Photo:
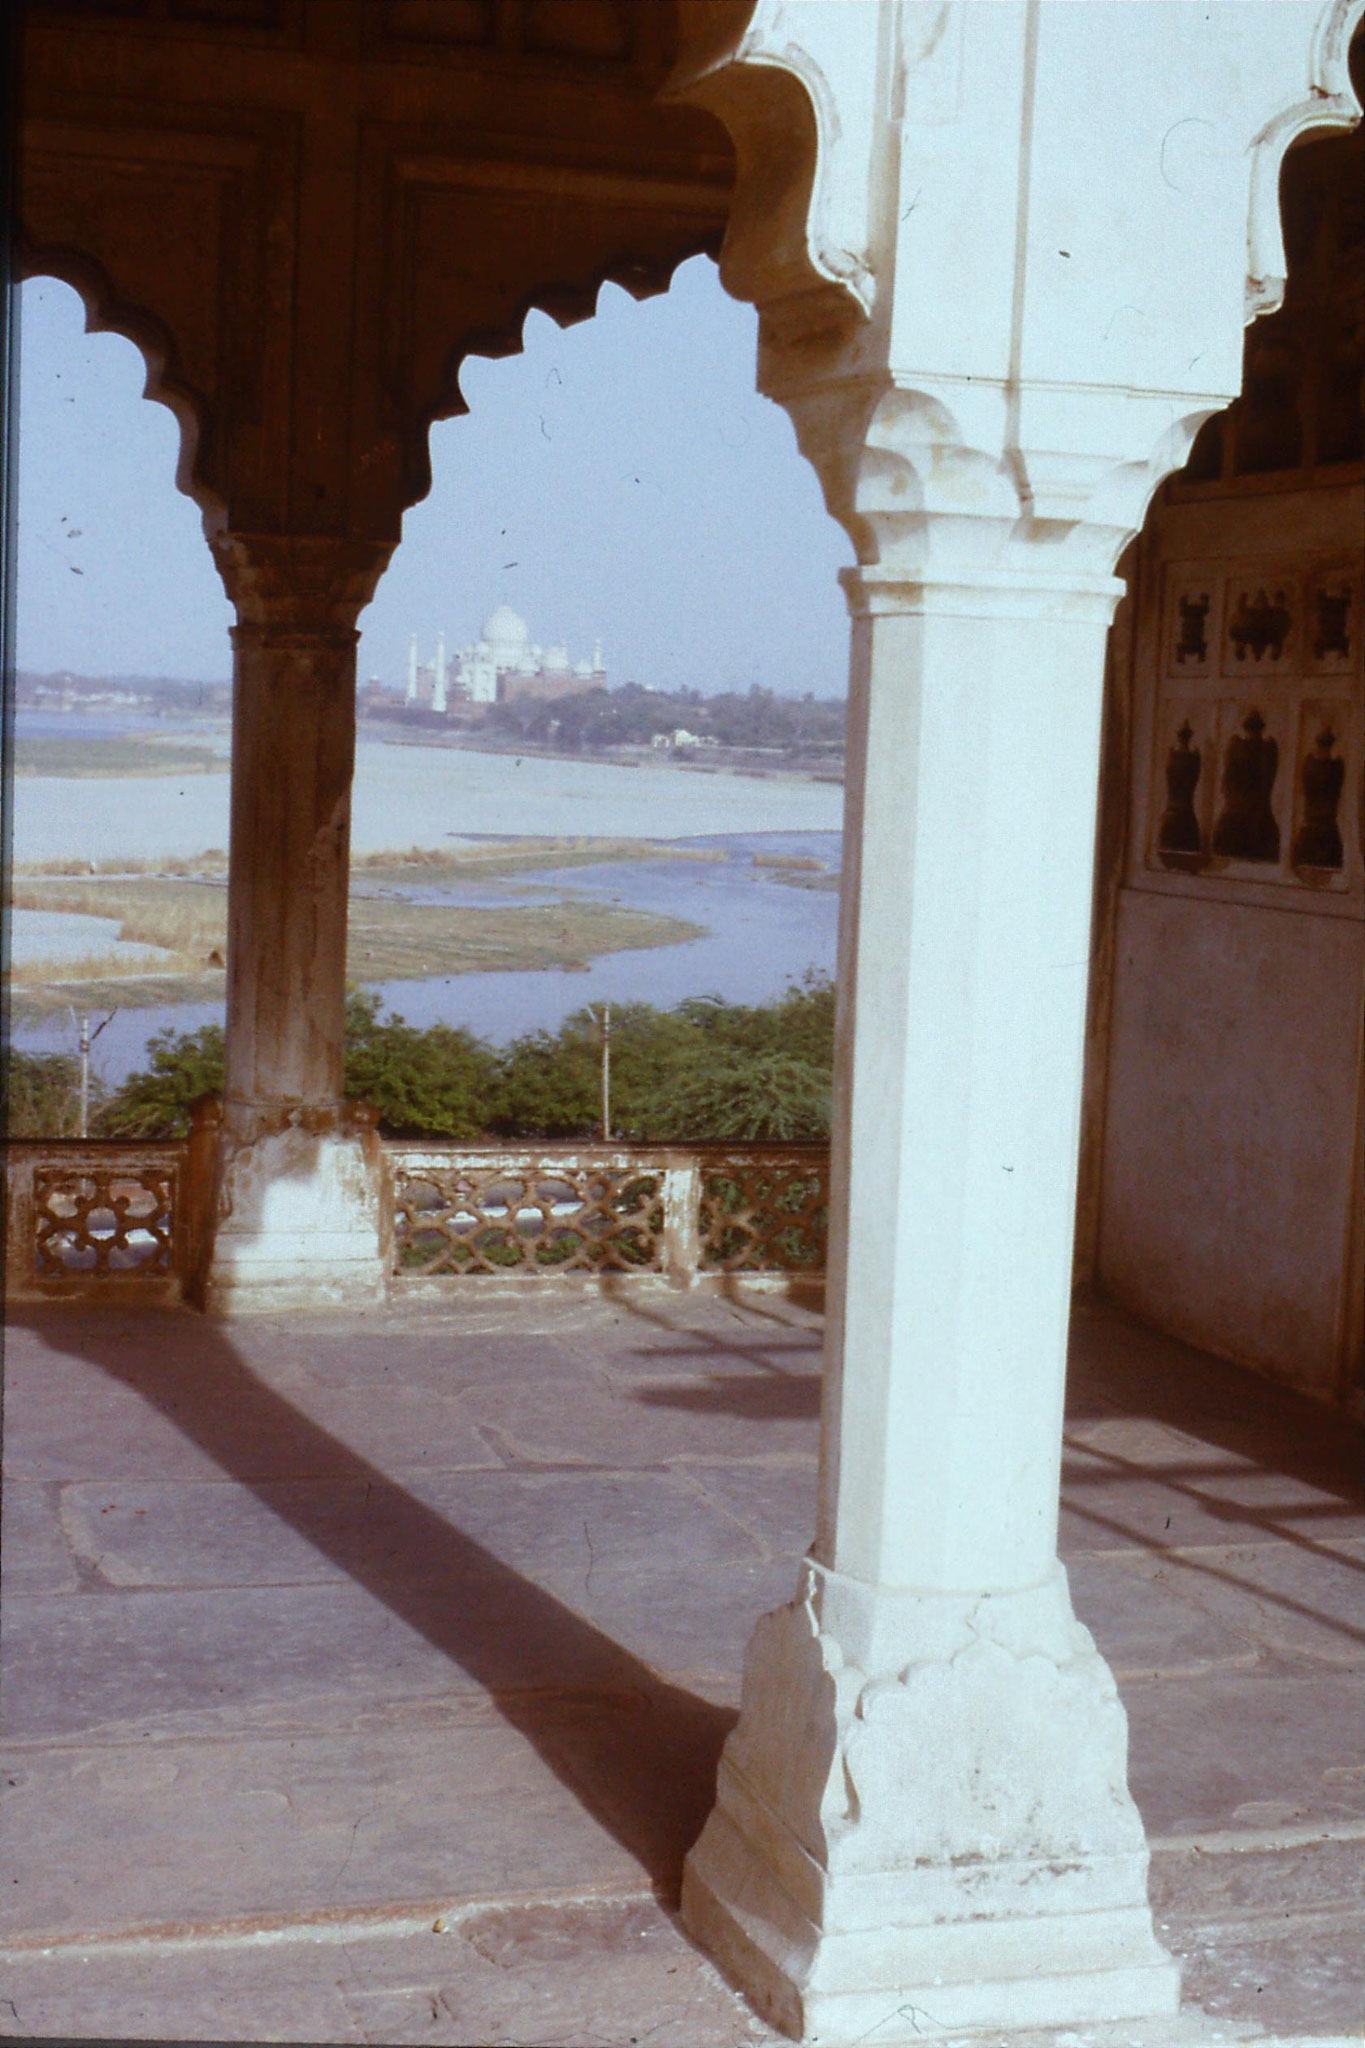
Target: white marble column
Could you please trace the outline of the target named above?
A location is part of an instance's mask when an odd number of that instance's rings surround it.
[[[377,1146],[371,1122],[350,1112],[344,1098],[344,1022],[350,802],[354,758],[356,620],[387,560],[388,547],[347,540],[226,534],[212,543],[227,589],[236,606],[225,1093],[216,1192],[201,1290],[208,1309],[232,1312],[371,1300],[383,1293]]]
[[[853,639],[825,1402],[819,1528],[795,1602],[760,1623],[746,1662],[742,1718],[720,1765],[717,1807],[686,1868],[686,1922],[780,2026],[814,2041],[915,2040],[938,2027],[1061,2025],[1175,2011],[1179,1974],[1152,1934],[1143,1828],[1126,1786],[1126,1722],[1110,1673],[1072,1611],[1055,1540],[1105,631],[1120,585],[1037,563],[943,581],[910,581],[874,568],[847,572]]]
[[[793,1603],[758,1623],[710,1820],[687,1862],[685,1921],[770,2019],[813,2042],[895,2044],[953,2031],[1055,2028],[1171,2014],[1179,1974],[1152,1932],[1143,1827],[1126,1785],[1126,1724],[1110,1672],[1071,1610],[1056,1529],[1105,633],[1120,591],[1112,566],[1202,421],[1238,391],[1244,317],[1274,303],[1283,269],[1275,196],[1280,158],[1293,135],[1358,119],[1345,68],[1349,10],[1315,0],[1257,9],[1182,9],[1044,0],[857,6],[758,0],[742,23],[694,43],[673,87],[721,116],[736,143],[736,189],[720,267],[728,288],[760,309],[759,387],[785,407],[861,566],[847,575],[853,632],[819,1524]]]

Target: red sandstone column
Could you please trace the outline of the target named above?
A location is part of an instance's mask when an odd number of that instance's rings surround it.
[[[216,1199],[203,1290],[207,1307],[237,1310],[375,1297],[383,1288],[378,1246],[377,1150],[372,1130],[348,1114],[344,1100],[344,1019],[350,804],[354,758],[356,621],[388,559],[389,545],[328,537],[228,535],[213,540],[214,554],[236,610],[229,885],[226,1080]]]

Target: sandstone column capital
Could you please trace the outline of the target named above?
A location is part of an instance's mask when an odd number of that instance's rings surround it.
[[[229,598],[238,612],[238,629],[280,646],[292,642],[353,645],[359,613],[372,597],[393,550],[393,542],[365,537],[303,534],[257,534],[226,530],[212,536],[209,543]]]

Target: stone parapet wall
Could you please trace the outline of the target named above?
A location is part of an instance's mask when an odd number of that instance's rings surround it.
[[[545,1284],[564,1279],[615,1284],[650,1277],[676,1286],[729,1277],[823,1279],[825,1260],[829,1149],[818,1145],[708,1145],[687,1148],[565,1143],[521,1147],[390,1140],[383,1147],[382,1237],[386,1268],[395,1291],[443,1293],[455,1282]],[[53,1140],[11,1142],[6,1159],[5,1285],[12,1300],[83,1297],[180,1300],[192,1283],[213,1198],[213,1161],[210,1149],[187,1142]]]

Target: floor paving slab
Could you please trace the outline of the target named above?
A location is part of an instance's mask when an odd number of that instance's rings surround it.
[[[656,1291],[629,1300],[541,1290],[227,1327],[161,1311],[26,1310],[9,1340],[0,1705],[9,1739],[0,1829],[18,1882],[0,1902],[0,2035],[602,2044],[716,2048],[771,2039],[680,1933],[671,1912],[683,1856],[705,1817],[752,1619],[791,1594],[813,1520],[819,1325],[800,1304]],[[1133,1788],[1152,1836],[1156,1910],[1220,2039],[1348,2030],[1360,1975],[1365,1776],[1359,1753],[1359,1433],[1278,1390],[1095,1308],[1077,1316],[1062,1533],[1077,1608],[1116,1667],[1129,1715]],[[1189,2020],[1138,2039],[1095,2030],[1093,2048],[1210,2048],[1214,2036]],[[1077,2033],[1035,2048],[1092,2048]]]
[[[1358,1508],[1333,1493],[1246,1462],[1239,1470],[1207,1462],[1187,1466],[1171,1465],[1157,1473],[1146,1471],[1132,1461],[1072,1448],[1065,1457],[1061,1543],[1064,1549],[1169,1549],[1256,1541],[1263,1537],[1305,1542],[1356,1537],[1360,1527]]]
[[[782,1599],[792,1597],[799,1563],[809,1545],[816,1518],[817,1468],[813,1454],[748,1460],[742,1465],[712,1465],[693,1461],[679,1469],[679,1476],[740,1526],[770,1560],[780,1561],[790,1572],[790,1583]]]
[[[1355,1775],[1360,1759],[1360,1687],[1355,1677],[1341,1672],[1267,1668],[1263,1662],[1250,1672],[1204,1674],[1176,1681],[1136,1678],[1125,1684],[1122,1695],[1129,1720],[1129,1780],[1150,1836],[1181,1836],[1231,1829],[1253,1834],[1267,1827],[1352,1820],[1365,1813],[1365,1784]]]
[[[5,1479],[0,1497],[0,1560],[4,1560],[4,1586],[9,1593],[58,1593],[75,1591],[86,1578],[73,1553],[61,1520],[61,1485],[56,1481]]]
[[[1320,1662],[1352,1670],[1365,1669],[1365,1539],[1340,1537],[1331,1548],[1315,1543],[1300,1546],[1269,1542],[1174,1553],[1158,1558],[1124,1558],[1119,1567],[1145,1586],[1159,1588],[1200,1609],[1245,1640],[1270,1653],[1295,1662]]]
[[[1259,1661],[1257,1647],[1155,1576],[1140,1576],[1126,1568],[1126,1561],[1105,1557],[1085,1556],[1068,1560],[1067,1569],[1073,1606],[1121,1683],[1136,1677],[1191,1677],[1215,1670],[1250,1669]]]
[[[594,1386],[579,1386],[572,1401],[549,1407],[538,1389],[513,1382],[477,1388],[465,1397],[462,1413],[488,1436],[509,1465],[539,1467],[568,1464],[620,1468],[660,1465],[673,1461],[746,1461],[761,1450],[772,1456],[810,1448],[810,1429],[818,1419],[819,1382],[817,1373],[781,1376],[707,1370],[699,1376],[660,1376],[646,1384],[607,1394]]]
[[[582,1792],[556,1764],[573,1757],[570,1703],[531,1703],[520,1728],[495,1711],[418,1729],[351,1729],[339,1708],[333,1734],[281,1733],[271,1740],[160,1739],[42,1751],[11,1746],[0,1832],[13,1882],[0,1888],[0,1940],[30,1932],[95,1933],[264,1913],[280,1917],[417,1899],[458,1899],[526,1889],[529,1844],[535,1881],[557,1888],[648,1883],[642,1858],[584,1810]],[[671,1810],[677,1835],[693,1826],[709,1756],[654,1820],[659,1828]],[[632,1718],[622,1710],[616,1739]]]

